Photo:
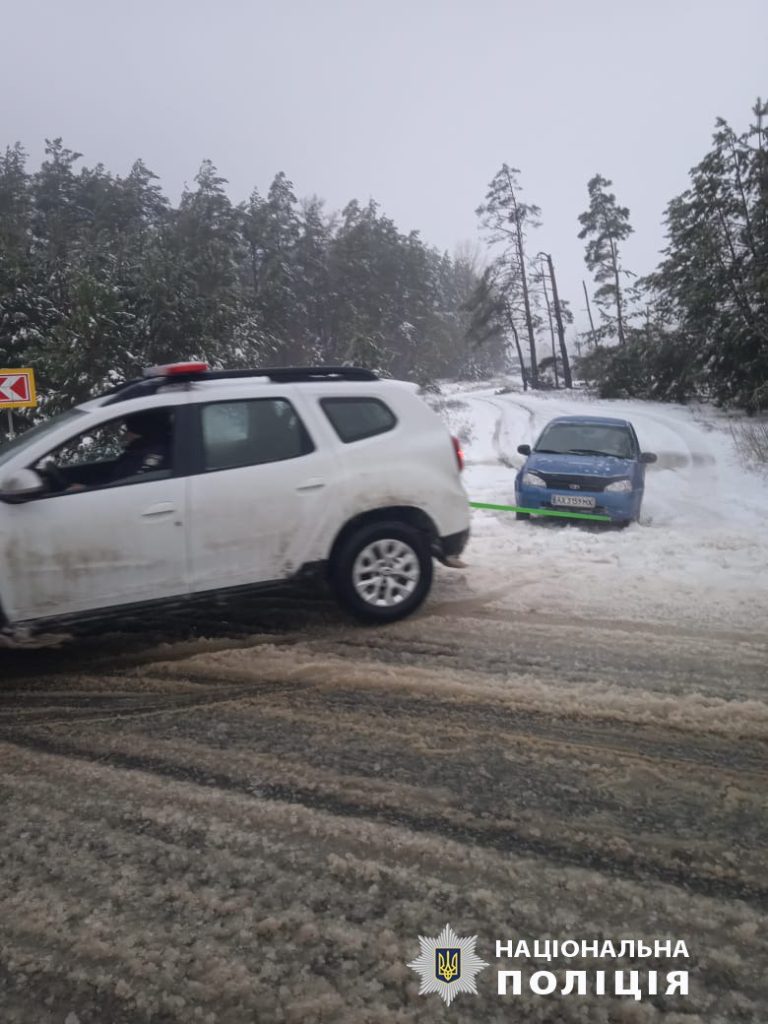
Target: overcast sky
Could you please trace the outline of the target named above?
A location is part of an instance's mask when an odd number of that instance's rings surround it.
[[[140,156],[159,177],[174,202],[206,156],[216,163],[237,202],[256,188],[265,193],[275,172],[285,170],[300,196],[318,193],[335,210],[351,199],[375,198],[403,231],[418,229],[425,241],[447,251],[478,238],[475,210],[502,161],[521,169],[526,199],[542,207],[543,225],[529,244],[555,254],[563,294],[579,314],[584,271],[576,217],[586,206],[586,181],[597,171],[612,180],[619,200],[630,208],[635,234],[625,247],[625,266],[641,274],[653,269],[663,240],[661,217],[667,201],[685,187],[689,168],[705,153],[718,114],[742,129],[757,95],[768,96],[768,1],[760,0],[321,0],[0,0],[4,45],[0,71],[0,146],[22,141],[36,167],[46,137],[62,136],[68,146],[121,175]]]

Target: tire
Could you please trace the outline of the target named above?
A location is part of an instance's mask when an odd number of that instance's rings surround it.
[[[516,512],[515,515],[516,520],[529,520],[531,514],[522,512]]]
[[[405,523],[393,521],[372,523],[357,530],[340,547],[330,568],[331,582],[338,601],[358,618],[368,622],[388,623],[406,617],[422,604],[431,589],[433,567],[428,538],[421,532]]]

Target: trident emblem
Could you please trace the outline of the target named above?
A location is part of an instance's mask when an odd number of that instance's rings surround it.
[[[451,982],[460,978],[460,949],[456,948],[439,948],[435,950],[436,958],[436,975],[438,979],[447,982]]]

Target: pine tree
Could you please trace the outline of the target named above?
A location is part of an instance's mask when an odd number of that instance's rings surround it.
[[[6,366],[22,365],[30,345],[40,341],[48,325],[52,312],[47,294],[47,282],[40,272],[32,250],[32,237],[33,197],[30,178],[26,171],[26,155],[22,147],[18,144],[8,148],[0,159],[0,364]]]
[[[195,179],[196,189],[184,191],[168,242],[176,245],[176,258],[183,271],[183,281],[176,275],[184,302],[180,310],[180,322],[167,322],[164,347],[167,358],[177,358],[181,331],[185,336],[189,354],[219,365],[232,354],[233,331],[241,316],[237,272],[239,260],[240,238],[238,217],[224,188],[226,183],[209,160],[204,160]]]
[[[625,320],[621,282],[622,269],[619,246],[633,231],[629,221],[629,209],[618,205],[614,194],[606,191],[613,183],[597,174],[588,183],[589,209],[578,217],[583,229],[577,234],[580,239],[589,238],[585,252],[586,265],[600,286],[595,293],[595,301],[603,314],[609,329],[615,328],[620,345],[624,345],[626,341]],[[608,314],[609,309],[615,310],[615,315]]]
[[[764,120],[768,107],[759,101],[753,109],[754,123],[739,137],[723,119],[717,119],[712,149],[692,171],[690,188],[670,202],[666,214],[668,244],[661,265],[648,281],[668,324],[674,325],[694,358],[700,380],[718,400],[739,402],[754,411],[768,406],[768,140]]]
[[[249,307],[258,319],[263,333],[270,347],[283,349],[289,362],[297,360],[302,353],[302,328],[296,284],[296,251],[301,230],[301,224],[292,184],[282,171],[273,179],[265,199],[255,189],[246,207],[241,210],[242,229],[247,255],[244,267],[249,296]]]
[[[303,202],[300,220],[300,233],[295,245],[295,265],[296,301],[295,316],[301,360],[307,363],[328,363],[331,358],[331,336],[330,313],[332,300],[330,289],[329,254],[332,232],[332,227],[323,213],[323,202],[316,196]]]
[[[494,278],[515,318],[522,318],[527,333],[530,356],[530,382],[533,387],[538,386],[538,371],[536,347],[536,332],[539,322],[535,312],[528,282],[528,273],[525,243],[527,227],[539,227],[540,209],[534,205],[521,202],[519,196],[521,189],[519,182],[520,171],[504,163],[490,183],[485,202],[476,211],[492,245],[501,247],[495,259]]]

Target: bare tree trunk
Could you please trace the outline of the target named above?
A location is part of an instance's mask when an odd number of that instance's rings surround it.
[[[538,369],[535,338],[527,279],[525,267],[525,257],[521,230],[518,224],[518,247],[521,271],[521,281],[523,292],[526,324],[528,333],[531,365],[531,380],[533,388],[538,386]]]
[[[553,261],[551,255],[547,256],[553,292],[553,301],[562,361],[564,384],[567,389],[571,389],[573,385],[569,359],[565,341],[565,337],[561,310]]]
[[[582,281],[586,304],[586,307],[590,324],[593,348],[597,347],[597,342],[594,324],[591,311],[591,308],[585,282]]]
[[[538,384],[538,370],[534,329],[533,324],[525,263],[525,255],[522,228],[518,214],[517,200],[515,195],[511,177],[507,171],[508,180],[514,208],[514,219],[516,234],[516,243],[520,268],[520,275],[523,294],[526,324],[529,341],[531,363],[530,374],[531,385],[535,388]]]
[[[508,303],[505,303],[505,310],[510,328],[513,335],[521,369],[521,375],[524,391],[528,390],[528,383],[527,372],[521,347],[519,335]]]
[[[535,338],[525,264],[525,257],[521,230],[518,224],[518,249],[521,272],[521,281],[524,301],[525,317],[529,342],[531,369],[531,382],[533,387],[538,387],[538,369]]]
[[[546,276],[542,267],[541,277],[547,311],[550,330],[553,364],[555,383],[555,389],[559,388],[559,381],[558,376],[554,326],[552,312],[546,281]]]
[[[620,345],[625,345],[625,336],[623,319],[620,283],[617,255],[614,240],[610,238],[612,261],[615,281],[616,297],[617,321],[618,336]]]

